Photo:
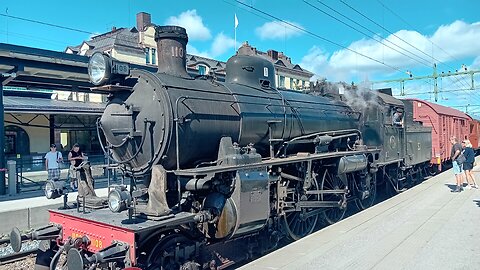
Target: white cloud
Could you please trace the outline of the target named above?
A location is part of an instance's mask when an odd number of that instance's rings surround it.
[[[208,58],[212,58],[208,51],[201,51],[196,48],[190,44],[187,44],[187,53]]]
[[[445,60],[450,60],[453,58],[459,58],[473,56],[477,56],[480,49],[480,45],[478,41],[480,36],[480,22],[469,24],[463,21],[458,20],[448,25],[443,25],[439,27],[430,40],[447,52],[448,54],[436,47],[434,53]]]
[[[480,56],[478,56],[473,60],[472,64],[471,64],[469,69],[480,69]]]
[[[187,52],[190,54],[201,56],[209,58],[216,58],[227,53],[230,55],[234,55],[234,49],[235,43],[234,39],[228,36],[222,32],[217,34],[211,44],[209,49],[204,51],[199,50],[195,47],[190,44],[191,43],[187,44]],[[238,41],[237,44],[238,46]]]
[[[289,24],[284,23],[279,21],[271,21],[273,22],[268,22],[259,27],[255,29],[256,34],[263,40],[268,39],[282,39],[300,35],[301,34],[300,30],[290,25],[291,24],[303,29],[301,25],[297,23],[287,21]]]
[[[230,50],[232,55],[233,53],[233,49],[235,45],[235,40],[227,36],[221,32],[215,38],[211,46],[211,48],[210,52],[213,57],[216,57],[225,53]]]
[[[207,40],[211,38],[211,34],[209,29],[204,25],[202,17],[198,15],[196,9],[192,10],[188,10],[184,12],[177,16],[171,16],[166,20],[165,25],[175,25],[185,27],[188,35],[191,40]]]
[[[324,71],[328,64],[328,54],[318,47],[317,46],[313,46],[313,47],[309,49],[308,53],[303,57],[300,63],[301,67],[310,71],[316,74],[312,79],[314,80],[316,79],[324,73]]]
[[[331,55],[322,71],[323,73],[317,75],[328,77],[331,82],[334,79],[342,79],[347,80],[352,77],[360,74],[364,75],[379,72],[396,72],[392,68],[357,54],[351,51],[352,50],[402,70],[409,70],[416,67],[424,67],[427,65],[432,65],[432,57],[443,62],[471,57],[477,57],[480,50],[480,42],[477,41],[480,34],[480,22],[470,24],[462,21],[456,21],[448,25],[443,25],[438,28],[432,36],[423,35],[415,31],[403,30],[397,31],[394,35],[390,35],[384,39],[379,39],[383,42],[381,44],[373,39],[363,39],[352,42],[348,47],[350,50],[346,49],[341,49],[336,51]],[[416,61],[410,58],[414,56],[390,43],[393,43],[410,52],[424,58],[430,62],[423,65]],[[480,66],[480,57],[472,63],[472,66]],[[417,49],[414,48],[400,40],[400,38],[415,46]],[[311,56],[312,48],[304,57]],[[396,51],[383,45],[383,43],[396,49]],[[310,68],[312,71],[317,72],[316,67]],[[427,62],[416,57],[421,62]],[[419,50],[424,51],[427,55],[423,54]],[[308,70],[308,64],[304,65]]]

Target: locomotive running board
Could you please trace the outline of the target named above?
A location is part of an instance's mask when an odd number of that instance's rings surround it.
[[[177,176],[181,176],[196,177],[194,176],[232,171],[243,170],[247,170],[262,167],[275,166],[300,162],[317,160],[321,159],[334,158],[353,155],[357,154],[374,153],[379,152],[381,149],[366,149],[368,150],[350,151],[330,152],[328,153],[312,154],[297,156],[292,156],[285,158],[276,158],[265,160],[261,162],[241,165],[221,166],[217,165],[208,167],[204,167],[192,169],[179,170],[175,170],[171,171]]]

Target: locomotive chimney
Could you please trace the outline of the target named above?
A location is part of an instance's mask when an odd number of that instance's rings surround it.
[[[177,26],[157,26],[155,29],[155,40],[157,44],[158,60],[158,72],[180,77],[189,77],[189,76],[186,70],[186,45],[188,41],[188,37],[185,28]]]

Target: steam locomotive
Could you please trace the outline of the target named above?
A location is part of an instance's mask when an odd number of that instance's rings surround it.
[[[174,26],[157,26],[155,36],[158,48],[158,72],[132,68],[101,53],[92,55],[89,66],[89,75],[96,89],[107,92],[109,101],[98,123],[98,131],[108,155],[130,181],[128,186],[112,185],[107,202],[91,193],[79,195],[79,209],[50,210],[50,225],[32,232],[27,238],[42,240],[36,263],[36,269],[54,269],[61,254],[65,254],[68,270],[88,269],[223,269],[237,262],[257,256],[275,248],[283,238],[299,239],[311,233],[320,222],[330,224],[343,219],[348,203],[354,202],[361,210],[371,206],[375,200],[378,184],[385,180],[395,193],[422,180],[430,163],[431,143],[431,129],[413,120],[411,102],[398,100],[385,93],[362,93],[361,98],[376,105],[364,107],[351,104],[340,93],[321,93],[316,95],[276,89],[275,84],[275,71],[271,61],[251,56],[237,55],[228,59],[226,82],[220,82],[210,75],[193,78],[186,73],[186,46],[188,39],[185,29]],[[396,110],[404,111],[404,126],[394,126],[391,121],[391,113]],[[14,229],[11,235],[12,248],[20,251],[22,236]]]

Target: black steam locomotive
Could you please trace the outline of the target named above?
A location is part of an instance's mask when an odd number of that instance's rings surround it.
[[[319,222],[331,224],[343,218],[348,202],[355,202],[361,210],[373,204],[376,194],[377,182],[386,178],[395,191],[400,191],[415,174],[420,175],[429,158],[412,158],[405,164],[405,157],[429,150],[411,142],[410,134],[421,136],[430,133],[408,119],[408,111],[402,102],[384,94],[369,94],[376,105],[362,108],[347,104],[341,95],[313,95],[290,91],[278,90],[275,86],[275,71],[271,62],[257,57],[237,55],[228,60],[226,82],[219,82],[212,75],[193,78],[186,73],[186,46],[188,38],[185,29],[174,26],[158,26],[155,33],[158,49],[158,72],[130,68],[127,64],[115,61],[102,53],[91,56],[89,74],[97,89],[109,92],[109,102],[98,124],[99,133],[112,160],[130,180],[130,186],[113,186],[108,198],[108,208],[99,206],[99,200],[94,195],[84,196],[78,202],[85,210],[50,210],[51,224],[32,233],[28,237],[43,240],[41,252],[37,256],[37,269],[48,269],[57,264],[60,254],[67,253],[67,269],[223,269],[239,261],[253,257],[275,248],[282,238],[298,239],[311,233]],[[395,127],[388,121],[391,111],[398,108],[407,111],[406,121],[415,128]],[[18,250],[21,238],[17,231],[12,233],[12,245]],[[389,149],[384,149],[385,140],[389,142]]]

